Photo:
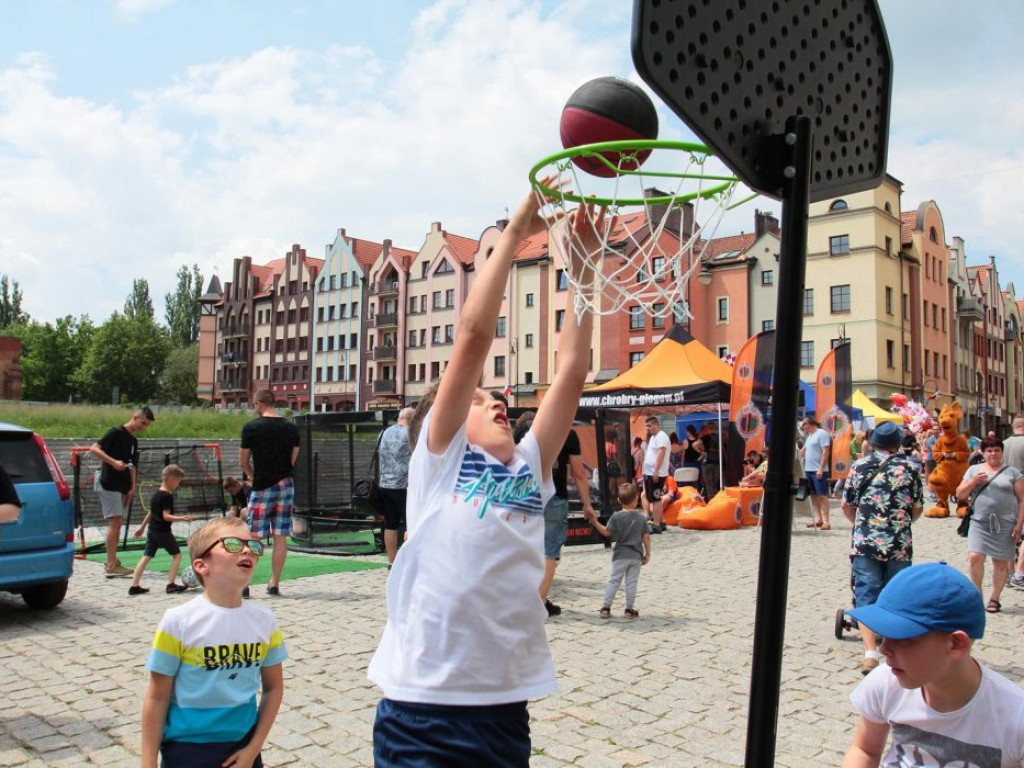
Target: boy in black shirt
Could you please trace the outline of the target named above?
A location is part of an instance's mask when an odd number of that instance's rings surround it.
[[[173,557],[168,576],[167,593],[172,594],[186,591],[188,587],[175,582],[181,559],[181,551],[172,531],[172,522],[189,522],[193,519],[189,516],[178,516],[173,514],[174,492],[179,486],[184,476],[184,472],[178,465],[170,464],[163,468],[161,487],[151,496],[150,511],[135,534],[136,539],[141,537],[149,524],[144,554],[134,570],[132,584],[129,590],[129,595],[145,594],[150,590],[141,586],[141,578],[148,564],[161,547]]]
[[[227,511],[228,516],[247,520],[247,510],[250,497],[252,493],[252,484],[244,480],[240,480],[232,476],[227,476],[223,482],[223,488],[231,496],[231,503]]]

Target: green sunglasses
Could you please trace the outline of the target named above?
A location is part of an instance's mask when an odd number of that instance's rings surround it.
[[[244,548],[247,548],[252,555],[259,557],[264,553],[264,546],[262,542],[256,539],[243,539],[232,536],[217,538],[197,559],[201,559],[210,553],[211,550],[219,544],[223,544],[225,551],[231,554],[240,554]]]

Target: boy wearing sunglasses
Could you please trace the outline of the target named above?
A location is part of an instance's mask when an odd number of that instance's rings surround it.
[[[157,629],[148,662],[150,681],[144,698],[142,724],[142,766],[156,768],[160,754],[164,766],[262,768],[260,752],[275,719],[283,697],[283,662],[287,657],[287,649],[273,613],[263,605],[243,601],[242,592],[248,586],[264,547],[258,539],[252,539],[246,521],[230,517],[214,519],[195,532],[188,542],[193,571],[205,590],[202,595],[165,613]],[[257,692],[263,689],[257,707]]]

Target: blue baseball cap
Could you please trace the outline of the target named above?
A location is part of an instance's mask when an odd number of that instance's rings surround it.
[[[983,637],[986,621],[985,609],[980,592],[963,573],[943,562],[912,566],[901,571],[883,588],[876,602],[850,611],[849,615],[879,635],[896,640],[911,639],[932,631],[963,631],[975,639]]]

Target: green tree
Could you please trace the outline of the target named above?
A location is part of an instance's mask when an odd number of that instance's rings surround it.
[[[165,296],[166,321],[169,328],[171,341],[177,347],[185,348],[197,341],[199,336],[199,300],[202,289],[202,276],[197,265],[193,264],[191,271],[183,264],[177,272],[177,285],[175,291]]]
[[[177,347],[170,350],[161,378],[161,398],[182,405],[189,405],[197,403],[197,387],[199,354],[197,342],[186,347]]]
[[[141,318],[146,318],[153,322],[156,318],[147,279],[134,279],[132,290],[125,301],[124,314],[128,319]]]
[[[5,329],[16,325],[27,324],[30,316],[22,310],[22,292],[17,281],[10,281],[5,273],[0,278],[0,329]]]
[[[22,340],[21,359],[23,398],[27,400],[54,402],[65,402],[77,394],[73,374],[82,362],[95,334],[95,328],[89,318],[84,315],[78,318],[69,315],[58,319],[55,324],[33,322],[12,328],[12,333]]]
[[[159,392],[159,378],[163,372],[171,346],[166,331],[146,315],[131,317],[116,312],[98,328],[83,361],[73,376],[73,380],[85,398],[93,402],[104,403],[111,402],[112,393],[117,386],[121,402],[140,403],[153,399]]]

